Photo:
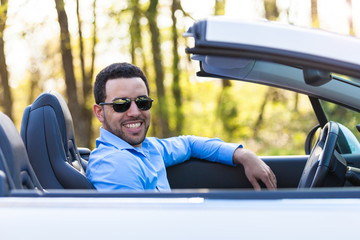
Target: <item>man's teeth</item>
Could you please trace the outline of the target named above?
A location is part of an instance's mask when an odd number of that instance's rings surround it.
[[[131,124],[126,124],[125,127],[128,128],[136,128],[140,127],[141,123],[133,123]]]

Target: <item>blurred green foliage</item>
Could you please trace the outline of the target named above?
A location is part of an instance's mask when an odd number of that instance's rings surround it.
[[[356,129],[356,125],[360,123],[360,113],[351,110],[333,103],[325,101],[321,101],[321,104],[323,108],[328,120],[331,121],[339,122],[346,127],[347,127],[358,139],[360,135],[358,130]]]
[[[304,145],[307,134],[310,129],[318,124],[307,96],[297,94],[284,90],[275,89],[265,86],[232,80],[232,86],[223,91],[221,85],[221,80],[204,78],[197,81],[191,82],[187,80],[182,81],[182,90],[184,94],[184,104],[183,109],[185,117],[183,132],[173,134],[196,135],[208,137],[217,137],[227,142],[240,143],[246,147],[253,150],[259,155],[293,155],[304,154]],[[254,136],[254,127],[259,117],[262,101],[269,90],[273,93],[269,99],[264,109],[262,122],[256,130],[258,135]],[[170,123],[174,123],[173,114],[169,114],[171,115]],[[219,98],[223,104],[218,105]],[[170,108],[170,113],[175,109]],[[294,105],[297,100],[297,106]],[[173,106],[172,102],[169,106]]]
[[[181,6],[181,1],[160,1],[158,7],[159,16],[157,24],[160,30],[160,40],[164,77],[164,82],[166,102],[168,106],[168,123],[172,135],[196,135],[208,137],[217,137],[227,142],[240,143],[254,151],[259,155],[304,154],[304,143],[308,132],[317,122],[308,98],[302,95],[287,91],[240,81],[231,81],[229,85],[224,85],[221,79],[201,78],[194,77],[198,63],[191,61],[185,52],[185,48],[192,45],[190,39],[181,37],[181,34],[187,30],[186,23],[195,21]],[[98,8],[99,19],[97,32],[98,39],[97,56],[95,73],[112,62],[131,61],[141,67],[148,77],[151,91],[151,97],[155,99],[152,111],[152,124],[148,136],[159,136],[160,118],[158,114],[159,103],[156,91],[156,73],[154,67],[151,32],[148,27],[147,11],[151,1],[127,0],[129,1],[113,1]],[[20,129],[22,110],[33,101],[35,97],[45,90],[53,89],[59,92],[67,99],[59,49],[59,36],[52,34],[40,43],[38,39],[44,39],[43,32],[48,28],[47,23],[52,23],[51,27],[57,26],[56,18],[42,23],[23,24],[25,35],[20,34],[30,50],[31,60],[31,66],[23,78],[17,82],[13,81],[11,85],[13,96],[14,121]],[[180,71],[181,110],[183,117],[182,129],[177,130],[178,122],[175,96],[172,89],[176,67]],[[343,112],[335,106],[328,105],[326,110],[334,116],[334,121],[348,118],[352,127],[351,131],[356,132],[354,127],[360,120],[356,114]],[[179,60],[178,65],[174,68],[173,64],[174,52],[173,54],[171,7],[173,3],[177,3],[177,10],[175,10]],[[265,5],[257,4],[260,12],[269,19],[277,19],[283,9],[277,9],[276,1],[260,1]],[[78,58],[79,50],[77,34],[72,32],[71,47],[74,53],[74,70],[77,81],[81,80],[80,62]],[[95,139],[99,134],[100,123],[93,115],[92,124],[93,133],[92,146],[85,146],[93,149],[95,143]],[[87,36],[83,39],[86,47],[90,51],[91,35],[89,30]],[[89,28],[92,19],[82,14],[85,28]],[[139,20],[137,32],[132,26],[135,12]],[[89,110],[94,102],[91,98],[85,103]],[[68,22],[72,26],[78,25],[71,17]],[[69,4],[68,13],[75,13]],[[222,1],[218,1],[218,8],[222,9]],[[137,39],[136,44],[130,39],[133,33],[133,39]],[[89,8],[84,7],[83,13],[87,12]],[[12,14],[13,18],[21,16]],[[87,52],[85,58],[89,57]]]

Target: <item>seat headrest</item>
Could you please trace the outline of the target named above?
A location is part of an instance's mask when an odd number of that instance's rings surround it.
[[[30,164],[27,153],[26,149],[17,129],[11,120],[4,114],[0,112],[0,148],[2,153],[3,169],[8,178],[10,188],[23,189],[33,189],[35,188],[42,189],[42,188]]]
[[[88,179],[86,178],[82,163],[82,159],[77,149],[73,124],[71,114],[65,101],[61,95],[54,91],[50,91],[43,93],[37,97],[33,104],[28,106],[24,111],[21,129],[21,135],[27,148],[30,161],[40,182],[45,189],[78,188],[93,188]]]
[[[63,132],[69,139],[74,138],[74,129],[71,114],[67,105],[67,104],[64,99],[60,94],[55,91],[48,91],[50,92],[45,92],[38,96],[38,97],[31,106],[31,110],[34,110],[45,106],[49,106],[53,108],[54,109],[59,126],[62,129],[66,129],[66,132]],[[66,138],[64,134],[61,139],[64,139],[64,143],[65,145]]]

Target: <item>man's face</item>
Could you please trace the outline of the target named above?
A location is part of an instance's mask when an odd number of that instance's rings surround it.
[[[141,147],[141,144],[145,138],[147,132],[150,124],[150,110],[143,111],[138,108],[134,101],[131,101],[130,108],[124,112],[115,112],[112,105],[94,106],[94,111],[104,128],[125,141],[134,147]],[[140,96],[148,96],[147,91],[144,81],[138,77],[132,78],[120,78],[108,80],[106,84],[106,98],[104,102],[110,103],[119,98],[129,98],[134,99]]]

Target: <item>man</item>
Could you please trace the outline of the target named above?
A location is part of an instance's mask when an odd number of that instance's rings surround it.
[[[221,140],[190,136],[183,136],[164,139],[160,139],[146,136],[150,123],[150,110],[153,100],[149,98],[149,87],[147,79],[140,68],[128,63],[115,63],[105,68],[97,75],[94,89],[95,103],[93,109],[96,116],[101,123],[100,136],[96,141],[96,147],[90,156],[86,174],[97,190],[121,189],[128,190],[151,190],[166,191],[170,189],[166,174],[166,167],[183,162],[193,157],[219,162],[230,165],[243,164],[247,177],[256,191],[261,189],[258,180],[263,182],[268,189],[276,189],[276,178],[270,168],[252,152],[239,146],[222,142]]]

